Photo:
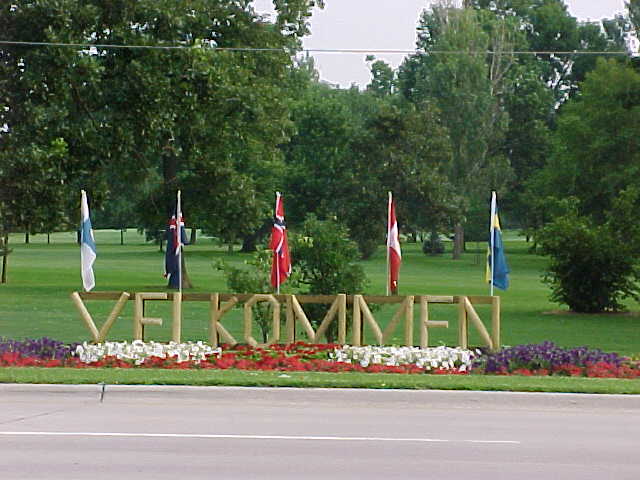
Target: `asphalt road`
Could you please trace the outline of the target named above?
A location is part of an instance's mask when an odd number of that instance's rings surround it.
[[[100,386],[0,385],[0,476],[1,480],[34,479],[237,479],[431,479],[614,479],[640,479],[640,396],[616,396],[471,392],[299,389],[107,386],[102,401]]]

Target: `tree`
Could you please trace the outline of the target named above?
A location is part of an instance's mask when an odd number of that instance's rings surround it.
[[[411,57],[402,65],[398,74],[400,89],[405,98],[416,104],[432,102],[438,107],[443,124],[448,130],[453,150],[453,159],[446,174],[459,193],[458,210],[454,218],[456,239],[453,258],[459,257],[463,243],[463,222],[466,205],[486,196],[487,191],[505,186],[510,176],[509,164],[499,150],[509,118],[503,106],[509,71],[514,60],[511,52],[519,34],[514,21],[507,17],[499,17],[485,11],[468,8],[459,9],[446,2],[440,2],[424,13],[420,21],[418,47],[422,52]],[[493,51],[494,55],[486,56],[486,51]]]
[[[640,0],[628,0],[626,3],[627,8],[629,13],[629,17],[631,22],[636,30],[640,30]]]
[[[573,195],[580,200],[580,214],[591,216],[599,225],[603,222],[615,199],[621,191],[638,184],[640,164],[640,126],[637,121],[640,110],[640,74],[631,67],[618,61],[600,59],[594,71],[589,74],[581,86],[581,95],[565,104],[558,119],[558,129],[554,141],[553,153],[545,167],[538,175],[531,194],[541,198],[548,196],[560,199]]]
[[[360,258],[357,246],[349,237],[347,229],[339,223],[332,220],[319,220],[311,214],[305,221],[298,232],[291,236],[290,245],[294,268],[300,273],[299,282],[308,289],[303,293],[333,295],[341,293],[350,294],[359,294],[363,292],[367,283],[366,276],[361,266],[355,262]],[[328,308],[323,305],[312,305],[306,310],[310,315],[310,320],[315,326],[319,326]],[[336,334],[336,326],[334,322],[327,332],[328,342],[332,342]]]
[[[375,60],[375,57],[370,55],[366,57],[368,62],[373,62],[370,67],[372,78],[370,83],[367,87],[367,90],[378,96],[387,96],[393,94],[395,90],[395,73],[389,65],[383,61],[379,60]]]
[[[451,146],[447,132],[440,125],[437,109],[428,104],[418,106],[400,101],[382,104],[378,112],[369,119],[360,133],[353,141],[351,170],[353,175],[353,184],[345,188],[340,205],[335,206],[339,217],[349,228],[351,236],[358,244],[364,258],[371,256],[378,245],[384,242],[386,223],[386,191],[393,191],[396,200],[398,216],[402,230],[414,232],[429,230],[442,226],[451,212],[454,199],[453,190],[446,173],[451,161]]]
[[[556,218],[537,233],[537,238],[541,246],[541,253],[551,256],[551,260],[543,278],[552,288],[551,299],[567,305],[574,311],[584,313],[597,313],[607,311],[618,311],[625,308],[622,300],[629,297],[640,301],[640,288],[637,283],[640,279],[640,269],[635,260],[639,252],[640,231],[634,222],[627,221],[637,212],[639,204],[638,190],[632,188],[621,193],[620,197],[615,200],[606,222],[597,225],[592,218],[579,214],[576,203],[569,204],[567,213]]]
[[[98,45],[93,47],[32,47],[3,45],[0,54],[2,105],[0,115],[8,130],[0,135],[4,153],[15,158],[24,155],[22,148],[44,151],[59,137],[69,146],[61,178],[69,188],[93,190],[96,208],[100,206],[107,181],[129,186],[144,184],[146,195],[141,224],[155,233],[171,214],[176,190],[198,179],[210,189],[231,186],[256,199],[249,213],[254,216],[246,221],[253,226],[267,207],[266,192],[272,192],[282,160],[277,146],[286,141],[291,132],[283,80],[300,45],[299,38],[307,32],[308,19],[315,0],[279,0],[274,3],[278,14],[273,24],[258,16],[249,2],[194,0],[119,0],[115,2],[68,0],[17,1],[0,12],[0,26],[8,38],[18,41]],[[193,217],[204,218],[215,215],[229,225],[237,218],[221,203],[192,201]],[[241,50],[251,46],[274,49],[260,52]],[[248,224],[234,232],[221,232],[228,236],[249,230]],[[112,48],[99,45],[122,45],[128,48]]]

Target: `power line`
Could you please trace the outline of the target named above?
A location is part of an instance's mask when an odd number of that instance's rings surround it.
[[[35,42],[0,40],[0,45],[26,46],[41,47],[116,49],[176,50],[188,50],[199,47],[180,45],[134,45],[112,44],[70,43],[46,42]],[[626,51],[511,51],[504,52],[482,51],[448,50],[431,50],[428,54],[443,55],[463,55],[467,54],[506,55],[605,55],[627,55]],[[382,49],[328,49],[306,48],[301,52],[316,53],[349,54],[401,54],[406,55],[420,53],[426,54],[427,52],[420,50]],[[246,52],[286,52],[285,48],[227,47],[219,47],[211,46],[210,48],[215,51]]]

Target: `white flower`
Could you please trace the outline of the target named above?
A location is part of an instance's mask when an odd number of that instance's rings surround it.
[[[222,352],[221,348],[214,348],[200,341],[196,343],[192,342],[180,343],[171,342],[167,344],[155,342],[144,342],[140,340],[136,340],[130,343],[126,342],[106,342],[102,344],[89,344],[85,342],[77,347],[74,353],[83,363],[93,363],[107,356],[111,356],[126,360],[133,360],[136,365],[143,364],[146,358],[155,357],[161,358],[174,357],[180,362],[192,360],[198,363],[204,360],[211,355],[220,355]]]
[[[421,349],[417,347],[388,347],[372,346],[356,347],[345,345],[329,353],[329,359],[336,362],[351,363],[358,363],[364,367],[374,364],[391,366],[408,365],[415,365],[428,371],[439,368],[463,372],[470,370],[472,359],[477,353],[459,348],[453,348],[442,346],[433,348]]]

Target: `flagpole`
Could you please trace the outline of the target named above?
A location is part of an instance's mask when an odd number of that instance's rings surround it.
[[[82,205],[82,201],[83,197],[85,194],[85,190],[81,189],[80,215],[80,249],[81,267],[80,265],[81,274],[80,279],[83,291],[86,291],[84,287],[84,283],[82,273],[82,267],[83,269],[82,260],[82,224],[83,218]]]
[[[391,217],[392,192],[388,191],[388,204],[387,227],[387,232],[386,255],[387,274],[386,277],[386,295],[389,296],[390,294],[390,251],[390,239]]]
[[[280,266],[279,257],[277,251],[273,254],[275,255],[276,267],[276,294],[279,295],[280,293]],[[276,200],[275,204],[274,217],[277,218],[278,212],[278,201],[280,196],[280,192],[276,192]]]
[[[181,191],[178,189],[177,194],[176,224],[177,237],[177,241],[179,245],[178,256],[178,279],[180,298],[182,295],[182,235],[182,227],[181,223],[182,219],[181,204]]]
[[[490,246],[491,266],[490,264],[491,272],[490,291],[490,295],[493,296],[494,294],[495,257],[495,234],[494,236],[495,228],[496,200],[496,192],[492,190],[491,205],[491,214],[490,237]]]

